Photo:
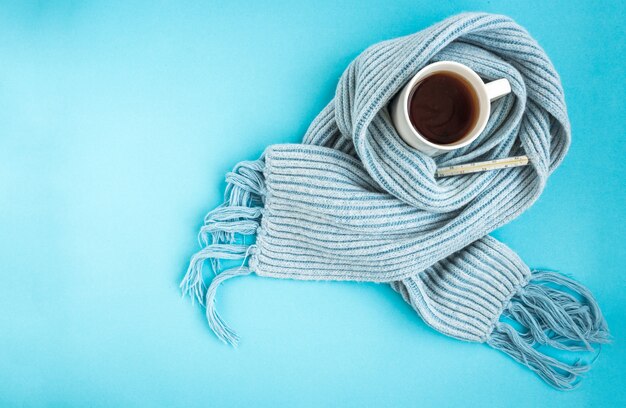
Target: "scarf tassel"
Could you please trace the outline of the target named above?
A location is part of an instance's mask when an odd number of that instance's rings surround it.
[[[213,279],[206,293],[206,316],[210,327],[217,337],[225,343],[235,347],[238,345],[239,337],[220,317],[216,310],[216,301],[215,299],[218,286],[224,281],[237,276],[242,276],[250,274],[251,270],[245,266],[237,268],[233,268],[222,272]]]
[[[250,274],[251,270],[245,265],[249,256],[254,253],[255,245],[249,242],[256,236],[262,215],[265,192],[264,171],[264,160],[240,162],[226,177],[227,185],[223,204],[207,214],[198,236],[202,249],[193,256],[187,271],[180,285],[183,295],[188,295],[206,308],[206,315],[210,327],[221,340],[235,346],[239,338],[224,322],[216,311],[215,306],[216,290],[221,283],[230,278]],[[214,276],[209,286],[205,285],[204,264],[208,259]],[[222,271],[225,262],[241,261],[241,266]]]
[[[589,370],[591,364],[577,360],[572,363],[561,361],[555,356],[551,356],[546,353],[550,347],[555,355],[557,350],[572,351],[594,351],[593,344],[609,343],[610,339],[607,325],[595,299],[585,287],[562,275],[552,272],[534,272],[528,284],[520,289],[512,298],[504,310],[501,319],[495,323],[487,343],[494,348],[502,351],[532,370],[548,383],[558,389],[568,390],[576,387],[582,374]]]

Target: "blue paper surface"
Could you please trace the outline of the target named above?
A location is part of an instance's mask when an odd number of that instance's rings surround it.
[[[625,2],[531,1],[385,1],[265,2],[97,2],[93,1],[0,2],[0,406],[211,406],[410,406],[609,407],[626,406],[625,365],[626,213]],[[253,276],[231,280],[220,289],[218,310],[243,338],[237,350],[224,346],[209,330],[201,309],[180,296],[178,284],[197,245],[196,234],[205,213],[221,201],[224,174],[239,160],[256,158],[271,143],[298,142],[312,119],[332,97],[340,73],[359,52],[375,42],[415,32],[460,11],[486,11],[507,14],[526,27],[550,55],[563,81],[573,130],[573,147],[534,207],[493,235],[514,248],[531,267],[559,269],[591,288],[604,312],[616,342],[606,347],[577,391],[556,392],[512,359],[484,345],[459,342],[431,330],[387,285],[273,280]]]

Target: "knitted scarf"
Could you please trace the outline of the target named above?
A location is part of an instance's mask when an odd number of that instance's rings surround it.
[[[593,350],[592,345],[608,342],[608,327],[590,291],[559,273],[530,270],[511,249],[487,234],[518,216],[538,199],[549,176],[561,162],[570,144],[570,127],[559,77],[547,55],[525,30],[506,16],[477,13],[456,15],[415,34],[375,44],[354,59],[340,78],[334,98],[312,122],[301,144],[270,145],[259,160],[240,162],[226,177],[225,202],[207,215],[199,235],[203,247],[193,258],[180,287],[205,306],[209,325],[219,338],[234,345],[239,339],[215,311],[216,289],[225,279],[254,272],[259,276],[307,280],[344,280],[389,283],[429,326],[442,333],[462,340],[485,343],[527,366],[555,388],[571,389],[590,364],[566,362],[562,352],[556,357],[550,349],[574,351]],[[513,93],[493,103],[489,123],[479,138],[469,146],[432,158],[406,145],[395,131],[386,105],[413,75],[427,64],[441,60],[457,61],[470,67],[486,80],[508,78]],[[527,154],[530,166],[436,179],[437,167]],[[202,269],[207,259],[215,274],[207,289]]]

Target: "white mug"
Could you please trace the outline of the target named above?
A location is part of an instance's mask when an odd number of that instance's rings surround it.
[[[402,90],[392,101],[390,107],[391,118],[398,133],[408,145],[429,155],[434,156],[466,146],[474,141],[484,129],[489,119],[492,101],[510,93],[511,89],[509,81],[503,78],[485,84],[475,71],[465,65],[452,61],[440,61],[428,65],[422,69],[406,84]],[[417,84],[428,76],[442,72],[449,72],[461,77],[471,86],[477,98],[477,107],[478,117],[473,127],[458,141],[448,144],[438,144],[430,141],[420,134],[410,121],[409,110],[410,97]]]

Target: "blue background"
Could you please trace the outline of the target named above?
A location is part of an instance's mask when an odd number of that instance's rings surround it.
[[[309,5],[297,2],[161,2],[1,2],[0,16],[0,405],[5,406],[400,406],[625,406],[625,227],[626,115],[624,2],[370,1],[332,1]],[[224,174],[239,160],[256,158],[268,144],[299,141],[313,118],[333,96],[336,81],[349,62],[371,43],[417,31],[454,13],[471,9],[509,14],[530,31],[550,55],[562,78],[573,129],[572,150],[535,206],[494,235],[514,248],[530,266],[559,269],[572,275],[596,293],[616,340],[604,350],[580,388],[570,393],[557,392],[503,354],[479,344],[463,343],[432,331],[387,285],[275,280],[253,276],[230,281],[219,291],[219,311],[243,338],[237,351],[221,344],[209,330],[202,311],[180,296],[178,284],[197,245],[196,236],[204,214],[221,201]]]

